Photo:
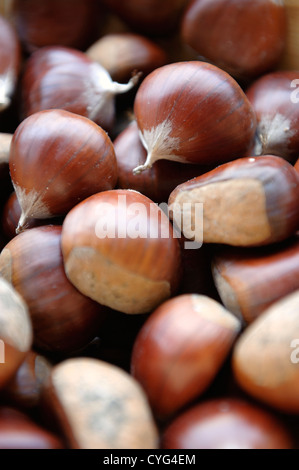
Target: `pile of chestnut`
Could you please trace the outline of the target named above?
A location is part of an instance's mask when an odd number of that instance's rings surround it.
[[[292,449],[298,447],[299,402],[299,56],[296,64],[292,39],[299,34],[299,6],[289,0],[4,0],[0,5],[0,243],[0,448],[29,449]]]

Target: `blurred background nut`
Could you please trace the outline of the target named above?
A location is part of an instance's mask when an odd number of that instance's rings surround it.
[[[33,339],[32,326],[27,306],[23,300],[13,287],[4,279],[0,277],[0,348],[1,352],[0,375],[0,388],[2,388],[13,376],[24,359],[32,344]]]
[[[58,424],[70,447],[77,449],[156,449],[158,445],[158,436],[157,429],[144,393],[136,381],[128,374],[119,368],[99,360],[90,358],[73,358],[61,362],[53,368],[49,380],[44,389],[44,404],[56,418]]]

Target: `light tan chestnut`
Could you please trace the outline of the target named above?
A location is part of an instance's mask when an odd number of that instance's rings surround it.
[[[233,354],[233,368],[236,380],[243,389],[255,398],[284,412],[299,413],[299,346],[299,290],[291,294],[274,304],[250,325],[246,329],[237,342]]]
[[[140,386],[128,373],[113,365],[96,359],[80,357],[66,360],[53,367],[49,380],[44,391],[44,400],[47,407],[54,415],[70,447],[77,449],[155,449],[158,445],[158,433],[146,397]]]
[[[62,250],[66,275],[80,292],[102,304],[119,311],[130,314],[148,313],[173,294],[178,287],[181,273],[181,259],[180,246],[167,216],[155,203],[137,191],[127,190],[112,190],[95,194],[76,206],[67,214],[62,227]]]
[[[10,104],[16,89],[18,77],[20,71],[21,51],[19,40],[17,35],[9,20],[1,16],[0,17],[0,112],[7,108]]]
[[[235,339],[240,331],[240,322],[218,302],[206,296],[191,294],[178,296],[165,302],[152,313],[141,329],[134,344],[131,366],[132,374],[141,384],[157,417],[165,419],[202,394],[209,386],[219,371],[231,349]]]
[[[30,349],[32,344],[33,337],[31,321],[29,315],[27,306],[21,297],[7,281],[0,277],[0,388],[8,382],[14,375]]]
[[[14,134],[11,142],[9,164],[12,182],[22,211],[17,230],[19,232],[25,229],[31,218],[42,219],[65,214],[81,200],[97,192],[114,188],[117,178],[117,164],[112,143],[108,135],[103,129],[87,118],[59,109],[41,111],[30,116],[19,125]]]
[[[169,206],[170,214],[176,225],[182,229],[184,236],[200,242],[225,244],[237,246],[253,246],[266,245],[286,239],[296,232],[299,225],[299,209],[298,205],[299,189],[299,181],[298,174],[292,165],[280,157],[268,155],[255,158],[242,158],[219,166],[213,170],[178,186],[171,194],[169,200]]]
[[[155,70],[145,78],[137,92],[134,104],[134,111],[143,144],[147,151],[147,157],[146,162],[135,169],[137,173],[151,167],[155,161],[162,159],[201,164],[223,163],[244,156],[250,145],[255,132],[256,122],[254,113],[246,96],[236,81],[228,74],[216,66],[199,61],[186,61],[166,65]]]

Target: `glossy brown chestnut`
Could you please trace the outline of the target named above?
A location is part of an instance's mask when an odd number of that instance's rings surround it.
[[[135,30],[150,34],[166,35],[173,31],[177,25],[181,16],[183,9],[189,0],[163,0],[163,3],[159,0],[126,0],[125,2],[121,0],[102,0],[112,11],[118,15]]]
[[[42,388],[50,373],[51,369],[51,364],[45,357],[33,351],[29,351],[24,360],[13,377],[1,392],[1,400],[13,406],[24,409],[31,409],[36,408],[40,405],[41,393]]]
[[[19,41],[14,29],[8,20],[0,15],[0,111],[1,111],[8,107],[15,92],[18,77],[20,69],[20,62],[21,58]]]
[[[165,430],[162,437],[162,449],[292,449],[294,444],[291,436],[283,423],[273,414],[256,405],[244,400],[232,398],[224,399],[220,398],[206,401],[194,406],[177,417]]]
[[[299,289],[287,296],[272,305],[249,326],[245,330],[238,340],[233,351],[232,364],[235,377],[239,385],[250,395],[264,403],[286,413],[299,414],[299,371],[298,367],[299,343]]]
[[[27,52],[31,53],[38,48],[51,45],[58,45],[79,48],[83,48],[88,46],[94,38],[102,19],[100,10],[94,0],[28,0],[24,1],[20,0],[13,0],[10,10],[10,18],[14,24],[19,37],[23,45]]]
[[[135,342],[132,355],[131,370],[133,376],[140,382],[146,393],[156,417],[166,419],[204,392],[208,388],[223,364],[240,330],[240,322],[219,303],[208,297],[192,294],[174,297],[159,306],[150,316],[141,329]]]
[[[0,409],[0,449],[61,449],[65,446],[60,438],[50,432],[34,422],[24,413],[16,409],[9,407],[2,407]]]
[[[166,64],[167,60],[166,52],[154,42],[147,38],[141,35],[133,33],[111,33],[102,37],[92,45],[86,52],[87,56],[93,61],[101,64],[109,73],[112,79],[119,82],[126,82],[132,77],[132,73],[136,70],[142,72],[142,76],[145,76],[157,68]]]
[[[100,325],[105,317],[105,310],[95,302],[81,294],[68,280],[64,271],[61,249],[61,227],[51,226],[44,226],[30,229],[11,240],[2,251],[0,257],[0,274],[14,286],[16,290],[26,301],[31,317],[34,333],[34,345],[42,350],[58,352],[72,352],[84,346],[96,336]]]
[[[12,182],[22,211],[17,231],[25,229],[30,219],[35,218],[45,219],[56,216],[65,214],[81,200],[97,192],[114,188],[117,180],[117,165],[113,145],[106,132],[87,118],[62,110],[46,110],[34,114],[23,121],[15,131],[11,144],[9,165]]]
[[[257,127],[253,146],[249,151],[250,155],[274,154],[284,158],[289,161],[294,162],[298,158],[299,150],[299,113],[298,72],[294,71],[279,71],[265,75],[257,80],[247,89],[246,94],[251,103],[257,118]]]
[[[70,447],[77,449],[156,449],[158,445],[158,433],[146,397],[140,386],[130,375],[119,368],[97,359],[80,357],[63,361],[53,367],[49,381],[44,390],[44,404],[54,415]]]
[[[133,189],[139,191],[143,194],[156,202],[166,202],[171,192],[178,185],[194,177],[206,172],[210,169],[207,165],[191,165],[165,160],[161,160],[157,162],[150,168],[138,174],[133,173],[134,168],[145,163],[147,152],[143,146],[140,138],[137,124],[134,120],[125,130],[121,132],[113,142],[118,166],[118,187],[122,189]]]
[[[169,200],[170,215],[178,227],[182,227],[185,237],[194,239],[199,242],[227,244],[237,246],[257,246],[270,244],[286,239],[295,233],[299,225],[299,211],[298,207],[299,185],[298,174],[292,165],[280,157],[268,155],[255,158],[243,158],[224,164],[205,174],[178,186],[171,194]],[[203,206],[203,223],[194,226],[198,212]],[[184,223],[185,211],[191,214],[191,226]]]
[[[134,110],[142,141],[148,153],[146,163],[136,168],[134,172],[139,172],[151,167],[154,162],[161,159],[173,160],[187,163],[210,164],[225,162],[243,156],[249,147],[255,132],[255,117],[250,104],[244,93],[235,80],[224,71],[213,65],[198,61],[189,61],[170,64],[157,69],[146,77],[138,89],[134,105]]]
[[[33,338],[31,321],[27,306],[24,301],[12,286],[6,280],[1,277],[0,280],[0,388],[7,384],[12,378],[22,362],[25,358],[32,345]]]
[[[130,190],[113,190],[97,193],[76,206],[68,213],[63,223],[62,236],[62,249],[66,274],[79,291],[102,304],[119,311],[130,314],[148,313],[177,291],[181,273],[181,258],[180,247],[169,220],[163,211],[152,201],[140,193]]]
[[[118,94],[125,93],[135,86],[139,78],[138,74],[134,75],[127,84],[114,83],[104,67],[94,62],[85,54],[75,49],[56,46],[48,46],[40,49],[31,55],[26,64],[22,81],[22,116],[26,117],[41,110],[52,109],[63,109],[86,117],[94,121],[107,131],[113,127],[115,116],[115,108],[114,97]]]
[[[219,250],[213,260],[213,277],[220,296],[227,309],[242,319],[245,323],[249,323],[256,319],[267,308],[272,304],[295,290],[299,289],[299,236],[289,240],[284,243],[272,246],[249,250],[233,248],[224,248]]]
[[[236,77],[246,79],[254,78],[274,68],[278,63],[283,53],[286,41],[286,14],[284,4],[282,0],[235,0],[193,0],[184,14],[182,24],[182,36],[186,43],[195,49],[199,54]]]

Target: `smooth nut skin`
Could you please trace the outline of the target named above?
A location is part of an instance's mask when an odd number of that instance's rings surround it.
[[[113,127],[115,119],[115,104],[114,99],[117,94],[125,93],[133,88],[138,83],[138,75],[134,75],[128,83],[124,84],[113,82],[109,74],[103,66],[94,62],[84,53],[76,49],[59,46],[48,46],[40,49],[33,53],[26,63],[21,84],[22,100],[20,104],[22,108],[21,113],[24,118],[39,111],[51,109],[62,109],[86,117],[95,122],[105,130],[110,131]]]
[[[0,409],[0,449],[61,449],[65,446],[61,439],[39,425],[38,425],[22,412],[16,409],[2,406]]]
[[[283,243],[257,249],[250,250],[233,248],[220,248],[214,256],[212,266],[214,281],[222,301],[228,310],[234,313],[246,323],[251,323],[270,305],[299,288],[299,236],[289,239]]]
[[[173,160],[188,163],[211,164],[229,161],[244,155],[251,143],[255,130],[256,123],[254,113],[246,96],[235,80],[223,70],[210,64],[199,61],[189,61],[170,64],[157,69],[146,77],[138,89],[134,105],[134,111],[143,143],[148,153],[146,164],[136,168],[136,172],[141,171],[149,167],[156,161],[162,159]]]
[[[5,388],[1,390],[1,401],[25,410],[36,409],[41,403],[41,393],[43,384],[47,379],[51,370],[51,363],[43,356],[32,350],[30,350],[22,363],[16,372],[14,376],[8,383]]]
[[[182,164],[178,162],[163,160],[157,162],[150,168],[138,174],[133,173],[134,168],[145,163],[147,153],[141,142],[136,121],[133,121],[125,130],[121,132],[113,142],[118,166],[118,181],[117,186],[122,189],[133,189],[140,192],[156,202],[167,202],[169,196],[172,190],[178,185],[209,170],[209,166]]]
[[[181,275],[181,258],[180,247],[169,220],[162,210],[152,201],[140,193],[130,190],[114,190],[97,193],[76,206],[70,211],[63,222],[62,235],[62,250],[66,275],[79,291],[104,305],[119,311],[130,314],[148,313],[177,290]]]
[[[21,297],[11,285],[6,280],[1,277],[0,280],[0,388],[7,384],[12,378],[25,358],[32,345],[33,339],[32,325],[27,306]]]
[[[299,159],[298,159],[295,164],[294,166],[295,170],[299,173]]]
[[[81,200],[99,191],[113,189],[117,179],[117,164],[112,143],[106,132],[87,118],[62,110],[46,110],[31,115],[18,126],[14,134],[11,145],[9,166],[12,182],[22,210],[22,214],[19,222],[18,231],[23,230],[30,219],[35,218],[43,219],[65,214]]]
[[[27,52],[31,53],[38,48],[56,44],[58,45],[79,48],[83,48],[88,46],[95,36],[97,24],[100,23],[101,18],[96,3],[92,0],[43,0],[42,2],[38,0],[13,0],[10,13],[10,17],[15,27],[22,44]]]
[[[298,90],[296,85],[299,74],[295,71],[276,71],[263,76],[257,80],[246,90],[246,94],[253,108],[257,118],[257,127],[255,137],[252,148],[248,151],[248,155],[259,155],[272,154],[282,157],[291,162],[295,162],[298,157],[299,147],[299,115],[298,100]]]
[[[110,10],[118,15],[135,30],[150,34],[166,35],[173,31],[177,25],[185,5],[187,4],[188,0],[163,0],[163,4],[160,0],[145,0],[141,1],[137,0],[127,0],[124,2],[121,0],[102,0],[108,6]]]
[[[68,280],[64,271],[61,249],[61,226],[46,226],[31,229],[20,234],[10,241],[2,251],[0,257],[0,274],[11,283],[19,294],[25,299],[29,310],[34,332],[34,345],[42,350],[57,352],[72,352],[84,346],[96,336],[99,328],[106,315],[106,310],[97,303],[81,294]]]
[[[293,449],[292,439],[284,425],[274,415],[258,406],[243,400],[231,398],[221,399],[207,400],[194,406],[177,417],[165,430],[162,437],[162,449]]]
[[[0,95],[0,111],[2,111],[8,107],[15,92],[20,69],[21,55],[21,50],[18,37],[10,22],[2,16],[0,18]]]
[[[183,17],[181,31],[183,40],[192,47],[201,55],[238,78],[249,79],[256,77],[274,68],[282,56],[286,41],[286,17],[284,4],[282,0],[241,0],[213,0],[194,0],[189,5]]]
[[[171,416],[184,406],[203,393],[209,386],[217,374],[225,360],[240,330],[240,322],[217,302],[205,296],[190,294],[176,297],[165,302],[152,313],[141,329],[134,344],[131,365],[131,373],[140,382],[146,393],[156,416],[161,419],[165,419]]]
[[[299,414],[299,371],[298,367],[299,323],[298,319],[299,313],[299,289],[270,306],[263,314],[247,327],[236,343],[232,359],[232,364],[235,377],[239,385],[250,395],[264,403],[286,413]]]
[[[178,186],[171,194],[169,198],[169,205],[170,215],[178,226],[183,228],[183,232],[186,238],[194,238],[197,242],[216,243],[245,247],[266,245],[284,240],[293,235],[299,227],[299,212],[298,208],[299,182],[298,174],[290,163],[279,157],[269,155],[255,158],[242,158],[219,166],[213,170]],[[187,204],[195,221],[198,208],[195,204],[203,204],[203,226],[199,224],[199,228],[195,231],[184,225],[183,217],[185,209],[183,204]]]
[[[80,357],[63,361],[54,367],[48,382],[44,389],[44,404],[55,417],[70,448],[77,449],[156,449],[158,445],[158,435],[151,411],[145,396],[139,384],[127,373],[115,366],[96,359]]]
[[[157,68],[166,64],[167,60],[166,52],[162,48],[152,41],[145,37],[134,33],[111,33],[102,37],[88,48],[86,53],[92,60],[101,64],[109,73],[113,80],[120,82],[126,82],[131,78],[132,74],[136,70],[142,72],[142,76],[145,76]]]

